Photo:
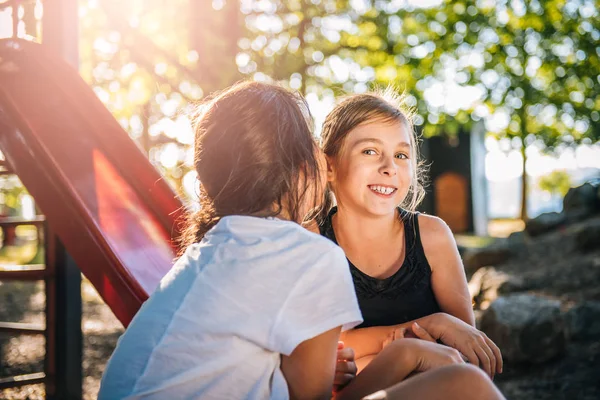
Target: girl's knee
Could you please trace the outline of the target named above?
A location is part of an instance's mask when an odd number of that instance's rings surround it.
[[[502,396],[490,378],[481,369],[469,364],[462,364],[447,367],[450,374],[450,378],[455,385],[464,388],[468,388],[468,391],[464,394],[475,394],[481,399],[502,399]]]
[[[453,368],[460,377],[466,379],[473,379],[477,380],[482,379],[489,379],[483,370],[470,364],[459,364],[449,367]]]

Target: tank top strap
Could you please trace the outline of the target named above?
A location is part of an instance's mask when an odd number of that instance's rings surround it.
[[[335,239],[335,235],[333,231],[332,221],[332,217],[337,211],[337,206],[334,206],[329,212],[325,219],[319,226],[319,230],[321,235],[326,237],[334,241],[337,245],[337,240]]]
[[[427,262],[421,240],[419,224],[419,212],[412,212],[399,208],[400,217],[404,224],[407,248],[406,249],[407,256],[416,257],[420,262],[424,261],[427,266]]]

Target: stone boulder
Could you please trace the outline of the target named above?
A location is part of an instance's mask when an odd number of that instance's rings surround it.
[[[491,266],[500,264],[508,260],[512,254],[509,247],[505,244],[500,245],[493,245],[485,248],[477,249],[470,249],[465,252],[463,257],[463,261],[466,273],[470,276],[480,268],[484,266]]]
[[[587,224],[578,231],[575,236],[575,247],[582,252],[586,252],[600,249],[600,221],[594,221],[591,223]]]
[[[528,220],[526,224],[525,231],[532,237],[538,236],[553,230],[567,223],[567,216],[563,213],[549,212],[541,214],[535,218]]]
[[[577,305],[565,313],[565,319],[567,324],[568,334],[570,338],[577,340],[585,340],[589,339],[600,338],[600,302],[596,301],[588,301]]]
[[[514,294],[503,297],[498,297],[482,315],[480,328],[500,347],[505,360],[512,363],[542,363],[558,357],[564,354],[566,347],[566,323],[560,308],[561,302],[529,294]]]
[[[569,189],[563,200],[563,211],[570,222],[576,222],[584,219],[589,216],[600,212],[600,200],[599,196],[600,184],[600,180],[594,180],[577,187]]]
[[[517,257],[521,258],[526,256],[528,253],[528,246],[532,243],[532,239],[525,230],[512,232],[505,240],[505,245],[509,248],[511,253],[513,257]]]
[[[482,267],[474,273],[468,284],[469,291],[476,307],[484,310],[501,295],[504,294],[522,291],[529,289],[523,279],[497,270],[493,267]]]

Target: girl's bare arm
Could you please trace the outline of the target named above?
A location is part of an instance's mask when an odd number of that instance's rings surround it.
[[[464,269],[452,232],[444,221],[437,217],[419,214],[419,222],[421,239],[427,260],[432,270],[431,283],[435,297],[442,311],[458,318],[470,325],[475,327],[475,320],[470,296]]]
[[[401,324],[389,326],[382,326],[354,329],[341,333],[340,340],[344,342],[346,346],[354,349],[356,360],[364,357],[378,354],[382,350],[385,341],[393,335],[394,331],[403,328],[411,331],[412,325],[416,322],[429,332],[437,332],[441,329],[436,326],[442,321],[439,314],[432,314],[412,321]]]
[[[337,358],[336,354],[338,346],[338,341],[341,330],[341,326],[303,342],[295,348],[290,356],[282,355],[281,368],[289,389],[290,399],[296,400],[305,399],[330,399],[333,385]]]

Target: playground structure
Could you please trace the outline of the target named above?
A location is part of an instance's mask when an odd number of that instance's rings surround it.
[[[0,379],[0,389],[44,382],[47,399],[78,399],[82,397],[81,271],[87,277],[118,319],[126,326],[172,264],[178,248],[172,239],[178,236],[177,228],[183,207],[172,190],[77,72],[77,1],[64,0],[45,3],[43,22],[43,44],[17,38],[17,23],[13,20],[13,38],[0,40],[0,149],[5,157],[1,174],[17,174],[44,214],[30,220],[4,218],[0,220],[0,228],[32,225],[44,230],[45,265],[26,266],[0,272],[0,280],[45,280],[46,324],[42,326],[14,323],[0,323],[0,332],[15,334],[44,334],[46,339],[45,372]],[[18,9],[19,1],[1,3],[0,7]]]

